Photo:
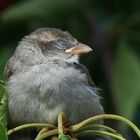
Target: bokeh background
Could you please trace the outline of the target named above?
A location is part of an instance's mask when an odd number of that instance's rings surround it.
[[[31,32],[40,27],[54,27],[69,31],[75,37],[82,42],[87,44],[92,47],[94,51],[90,54],[81,58],[81,62],[87,66],[94,81],[100,89],[100,94],[103,98],[101,100],[106,113],[112,113],[124,116],[131,120],[140,127],[140,57],[140,0],[105,0],[107,1],[101,0],[0,0],[0,79],[4,79],[3,70],[6,62],[12,54],[18,43],[23,36],[27,35]],[[136,140],[138,139],[130,129],[124,126],[118,123],[109,123],[115,128],[119,130],[132,140]]]

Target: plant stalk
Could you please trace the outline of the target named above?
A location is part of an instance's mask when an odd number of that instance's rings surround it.
[[[9,135],[15,132],[26,128],[39,127],[47,127],[51,129],[57,128],[55,126],[51,124],[37,123],[32,123],[30,124],[25,124],[14,128],[10,130],[8,130],[8,135]]]

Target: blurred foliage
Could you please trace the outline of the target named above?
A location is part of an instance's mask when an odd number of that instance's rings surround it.
[[[0,133],[1,131],[0,136],[1,140],[8,140],[7,132],[2,123],[0,123]]]
[[[93,54],[89,54],[88,56],[84,56],[81,60],[88,68],[97,86],[102,89],[99,94],[104,98],[102,101],[105,107],[105,111],[108,113],[116,113],[124,116],[137,122],[140,117],[140,111],[138,107],[140,104],[140,35],[140,0],[117,0],[113,1],[109,0],[105,1],[101,0],[82,0],[84,1],[76,0],[19,0],[21,1],[13,0],[6,0],[8,1],[1,0],[0,3],[0,47],[0,79],[4,79],[3,73],[4,67],[6,62],[12,54],[20,39],[31,32],[40,27],[54,27],[59,28],[63,30],[68,30],[74,36],[82,42],[87,44],[91,46],[94,50]]]
[[[122,115],[123,113],[125,116],[129,116],[132,118],[134,113],[136,112],[136,107],[138,106],[140,99],[139,100],[140,94],[140,88],[139,84],[140,80],[140,64],[138,56],[134,54],[134,52],[129,48],[127,43],[121,41],[118,45],[118,49],[116,61],[115,63],[116,65],[114,66],[116,75],[115,77],[116,81],[116,95],[120,103],[118,104]],[[123,104],[123,105],[120,104],[124,103]],[[129,96],[130,95],[132,96]]]
[[[2,84],[4,84],[3,81],[0,81],[0,139],[3,140],[8,140],[6,128],[7,128],[7,96],[5,88],[6,87]]]
[[[1,82],[0,85],[0,123],[3,124],[3,125],[6,129],[7,125],[7,96],[6,91],[4,85],[1,85]]]

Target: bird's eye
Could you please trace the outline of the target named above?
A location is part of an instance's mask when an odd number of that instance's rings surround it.
[[[67,44],[66,41],[62,40],[59,40],[55,41],[55,47],[57,47],[59,49],[63,50],[67,48]]]

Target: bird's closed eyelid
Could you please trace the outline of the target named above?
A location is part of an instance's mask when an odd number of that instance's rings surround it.
[[[59,39],[55,41],[51,41],[49,44],[53,45],[51,46],[58,48],[56,49],[64,50],[68,48],[69,48],[69,43],[68,42],[64,40]]]

